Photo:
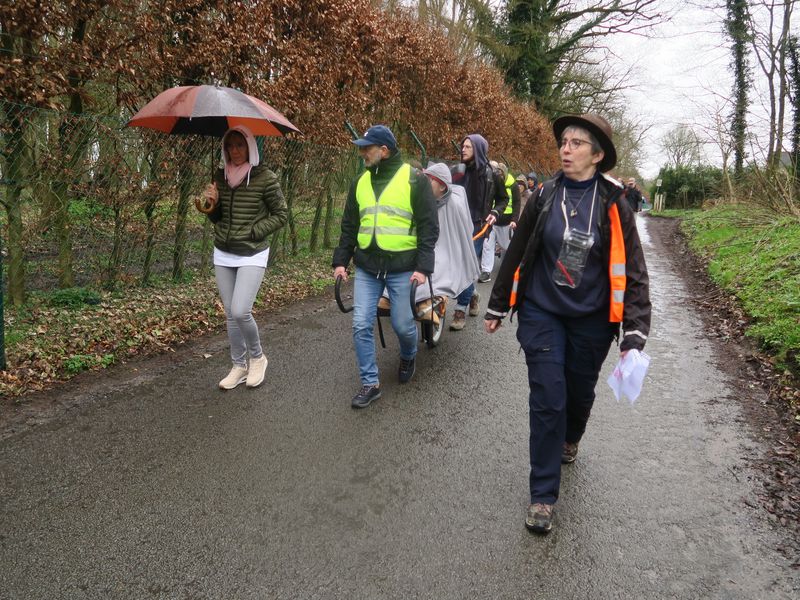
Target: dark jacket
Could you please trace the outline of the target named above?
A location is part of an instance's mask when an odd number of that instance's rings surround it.
[[[642,199],[642,195],[640,191],[634,186],[626,186],[625,194],[628,202],[631,208],[635,212],[639,212],[641,209]]]
[[[225,180],[224,169],[218,169],[214,178],[217,185],[219,199],[216,209],[209,214],[209,219],[215,224],[214,245],[218,249],[242,256],[250,256],[269,248],[269,236],[285,224],[288,217],[288,209],[276,174],[264,166],[259,165],[251,169],[249,176],[236,188],[230,188]]]
[[[334,250],[332,267],[342,266],[347,267],[352,258],[358,267],[373,274],[395,272],[418,271],[428,276],[434,271],[434,249],[439,233],[438,217],[436,203],[429,180],[418,170],[412,168],[411,181],[411,203],[417,239],[417,249],[398,252],[386,251],[378,248],[374,237],[370,246],[365,251],[358,247],[357,238],[360,222],[359,208],[356,198],[356,186],[361,175],[355,178],[350,187],[342,220],[340,241],[338,247]],[[377,199],[404,161],[399,151],[373,167],[369,167],[373,190]]]
[[[486,217],[493,212],[497,218],[503,213],[509,200],[502,175],[499,171],[494,171],[490,165],[487,154],[488,148],[488,142],[481,136],[477,134],[471,134],[463,139],[471,139],[474,155],[473,161],[466,165],[465,171],[453,174],[453,183],[465,187],[472,221],[476,224],[485,221]]]
[[[649,297],[649,280],[643,252],[635,222],[635,216],[622,193],[623,189],[601,176],[598,192],[604,210],[596,211],[601,236],[604,264],[608,264],[611,232],[608,216],[608,206],[613,203],[617,205],[621,223],[626,255],[626,285],[620,350],[642,349],[649,334],[651,314],[651,305]],[[564,174],[558,173],[555,178],[546,182],[527,202],[497,276],[488,305],[485,319],[499,319],[518,310],[524,300],[525,290],[541,245],[543,228]],[[509,306],[515,270],[520,266],[520,276],[515,306]]]
[[[511,194],[512,212],[507,214],[506,215],[505,211],[501,213],[497,219],[497,226],[507,226],[512,222],[517,223],[520,215],[520,194],[519,187],[515,181],[511,188]]]

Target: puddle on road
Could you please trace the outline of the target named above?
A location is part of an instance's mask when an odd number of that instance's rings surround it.
[[[636,214],[636,222],[639,234],[640,239],[643,244],[649,248],[653,248],[647,227],[647,223],[646,219],[641,216],[641,214]]]

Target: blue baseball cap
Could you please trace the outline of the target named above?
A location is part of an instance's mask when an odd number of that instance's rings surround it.
[[[351,142],[358,146],[363,147],[372,145],[385,146],[391,150],[397,150],[397,142],[391,130],[387,127],[383,125],[376,125],[369,128],[364,134],[362,138],[357,139]]]

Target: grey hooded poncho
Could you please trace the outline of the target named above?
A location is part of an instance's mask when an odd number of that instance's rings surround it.
[[[435,295],[441,295],[454,298],[476,280],[480,269],[472,240],[473,224],[471,219],[465,191],[463,187],[453,184],[450,169],[443,163],[432,163],[424,171],[446,184],[447,189],[442,198],[437,199],[439,226],[439,237],[435,246],[435,268],[431,278]],[[430,296],[429,285],[418,287],[417,294],[418,302]]]

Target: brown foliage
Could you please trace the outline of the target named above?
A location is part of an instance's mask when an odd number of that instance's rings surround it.
[[[373,8],[368,0],[262,0],[257,2],[205,0],[165,0],[144,5],[132,0],[97,0],[81,2],[22,0],[0,8],[0,18],[5,46],[13,46],[14,54],[4,53],[1,89],[5,99],[38,106],[66,104],[68,95],[78,94],[101,109],[139,108],[159,91],[172,85],[218,81],[267,100],[285,113],[312,141],[340,146],[349,139],[342,122],[349,120],[359,129],[380,121],[394,127],[401,140],[411,126],[433,156],[454,157],[451,140],[459,141],[468,133],[479,132],[490,141],[490,152],[544,168],[554,168],[556,156],[548,122],[530,106],[514,100],[497,71],[477,61],[461,63],[442,32],[427,29],[410,16],[385,14]]]

